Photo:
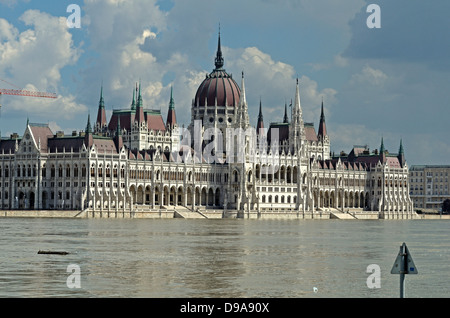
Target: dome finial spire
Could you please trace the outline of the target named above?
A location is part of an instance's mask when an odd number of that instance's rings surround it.
[[[219,22],[219,26],[218,43],[218,47],[215,60],[215,64],[216,70],[218,70],[222,69],[224,64],[224,60],[222,55],[221,46],[221,39],[220,28],[220,24]]]

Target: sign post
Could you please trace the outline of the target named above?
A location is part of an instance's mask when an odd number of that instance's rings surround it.
[[[393,266],[391,270],[391,274],[400,274],[400,298],[404,298],[405,280],[405,274],[418,274],[418,271],[415,265],[407,247],[405,243],[403,243],[398,254]]]

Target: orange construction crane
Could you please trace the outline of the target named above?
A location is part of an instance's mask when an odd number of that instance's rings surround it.
[[[22,90],[8,89],[0,89],[0,95],[4,94],[7,95],[15,95],[33,97],[52,98],[57,98],[56,94],[52,93],[41,92],[33,91]]]
[[[0,99],[2,94],[7,95],[14,95],[23,96],[34,97],[49,98],[56,99],[57,95],[53,93],[41,92],[35,91],[31,91],[20,89],[0,89]],[[0,80],[13,86],[17,86],[6,81],[2,79],[0,79]],[[0,110],[1,108],[1,103],[0,101]]]

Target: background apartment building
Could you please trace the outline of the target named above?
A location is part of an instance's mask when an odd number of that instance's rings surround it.
[[[429,210],[436,211],[441,211],[442,205],[445,199],[450,199],[450,165],[418,165],[410,167],[410,196],[413,202],[414,209],[425,211]]]

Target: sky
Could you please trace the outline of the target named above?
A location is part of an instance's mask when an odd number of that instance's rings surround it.
[[[245,87],[251,125],[255,126],[261,100],[266,128],[273,122],[282,121],[284,106],[294,99],[297,77],[299,81],[304,121],[313,123],[318,128],[322,98],[332,153],[350,152],[354,145],[367,145],[371,150],[379,149],[382,138],[389,153],[397,153],[402,140],[408,165],[450,164],[450,18],[450,0],[394,0],[248,0],[244,1],[188,0],[72,0],[68,1],[24,0],[0,0],[0,89],[20,88],[57,94],[57,99],[1,95],[0,136],[9,137],[14,131],[22,136],[27,122],[49,124],[53,131],[71,132],[85,129],[89,113],[95,120],[102,85],[108,119],[114,109],[130,108],[134,85],[141,81],[144,108],[160,109],[166,119],[172,86],[178,122],[187,126],[190,122],[192,100],[205,75],[213,70],[219,29],[226,70],[240,84],[241,72],[245,73]],[[80,28],[69,28],[67,21],[75,11],[67,10],[72,3],[80,7]],[[370,4],[378,4],[380,15],[374,19],[374,11],[367,10]],[[368,28],[368,20],[380,22],[379,28]]]

